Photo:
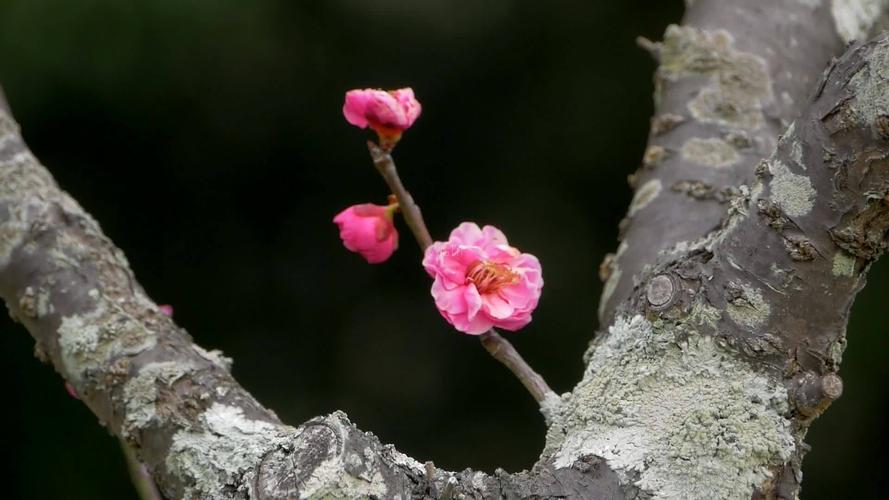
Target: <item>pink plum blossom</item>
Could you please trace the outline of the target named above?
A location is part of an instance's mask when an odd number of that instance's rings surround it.
[[[398,246],[398,233],[393,222],[393,214],[398,205],[383,206],[367,203],[349,207],[338,214],[332,221],[339,226],[340,236],[344,245],[348,249],[359,254],[372,264],[384,262],[389,258]]]
[[[157,306],[162,315],[169,317],[172,317],[174,312],[173,306],[168,304],[163,304]]]
[[[422,106],[415,98],[412,88],[405,88],[396,90],[386,91],[378,89],[359,89],[351,90],[346,93],[343,109],[344,116],[348,122],[361,128],[365,128],[369,126],[383,138],[387,138],[391,141],[397,141],[403,131],[409,128],[421,113]]]
[[[423,266],[434,279],[431,292],[437,307],[446,320],[458,330],[471,335],[479,335],[494,327],[512,331],[518,330],[528,324],[532,318],[531,314],[537,306],[543,285],[542,272],[538,259],[534,255],[523,253],[509,245],[504,234],[494,226],[485,226],[480,229],[476,223],[464,222],[451,232],[448,242],[434,242],[425,252]]]

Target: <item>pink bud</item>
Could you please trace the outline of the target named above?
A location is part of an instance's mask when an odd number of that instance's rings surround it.
[[[172,317],[174,312],[173,306],[168,304],[161,304],[163,305],[158,305],[158,308],[161,313],[162,314],[168,317]]]
[[[76,389],[70,382],[66,381],[65,380],[64,385],[64,386],[66,390],[69,395],[70,396],[75,399],[80,399],[78,393]]]
[[[493,327],[514,331],[526,326],[532,319],[531,314],[536,307],[543,287],[542,270],[538,260],[534,255],[522,253],[509,245],[504,234],[493,226],[486,226],[480,229],[475,223],[465,222],[452,231],[447,242],[435,242],[425,252],[423,263],[425,269],[434,279],[431,292],[436,305],[443,317],[459,331],[478,336]]]
[[[343,112],[348,122],[361,128],[371,127],[384,139],[388,139],[393,142],[398,140],[402,132],[410,127],[421,113],[422,106],[415,98],[412,88],[405,88],[397,90],[387,91],[376,89],[357,89],[348,91],[345,96]]]
[[[398,234],[393,222],[393,214],[397,205],[383,206],[367,203],[352,206],[339,213],[333,220],[339,227],[340,236],[346,248],[361,255],[371,264],[383,262],[389,258],[398,246]]]

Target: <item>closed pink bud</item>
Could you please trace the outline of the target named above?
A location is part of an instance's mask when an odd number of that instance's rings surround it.
[[[431,291],[435,304],[444,318],[458,330],[471,335],[479,335],[494,327],[515,331],[527,325],[532,319],[531,314],[537,306],[543,285],[542,272],[538,259],[534,255],[522,253],[509,245],[503,233],[493,226],[478,227],[475,223],[465,222],[452,231],[447,242],[434,242],[425,252],[423,266],[434,279]]]
[[[71,383],[66,380],[65,382],[64,380],[64,386],[66,390],[69,395],[70,396],[75,399],[80,399],[79,395],[76,389]]]
[[[359,89],[351,90],[346,93],[343,109],[344,116],[348,122],[361,128],[371,127],[382,137],[396,142],[403,131],[409,128],[421,113],[422,108],[420,104],[415,98],[412,88],[404,88],[399,90],[386,91],[375,89]]]
[[[351,251],[358,253],[372,264],[384,262],[389,258],[398,246],[398,234],[393,222],[393,214],[398,205],[382,206],[368,203],[351,206],[339,213],[333,220],[339,227],[340,235],[345,247]]]
[[[172,317],[174,312],[173,306],[168,304],[163,304],[157,306],[162,315],[169,317]]]

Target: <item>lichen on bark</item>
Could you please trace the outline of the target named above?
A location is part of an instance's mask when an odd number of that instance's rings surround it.
[[[451,472],[411,459],[360,430],[340,411],[290,428],[251,397],[229,374],[230,358],[201,348],[148,298],[136,281],[122,253],[27,150],[8,111],[0,107],[0,294],[60,373],[75,384],[83,400],[112,433],[122,436],[151,470],[166,495],[176,498],[316,498],[335,497],[435,498],[708,498],[793,497],[798,493],[806,429],[842,392],[839,370],[849,309],[871,263],[884,251],[889,240],[889,157],[886,134],[889,36],[854,46],[828,70],[807,108],[763,164],[758,162],[789,115],[770,108],[803,101],[784,74],[776,74],[754,42],[710,28],[673,29],[664,50],[665,75],[676,83],[653,138],[660,142],[643,170],[631,215],[633,224],[672,222],[683,228],[656,241],[628,238],[604,267],[603,308],[610,297],[619,301],[618,313],[585,354],[586,372],[572,392],[550,402],[546,448],[529,472]],[[694,138],[724,142],[739,154],[731,166],[703,169],[670,152]],[[690,88],[722,92],[735,109],[718,110],[720,119],[687,109]],[[680,181],[720,187],[725,197],[691,196],[676,187]],[[714,24],[710,1],[699,0],[689,14],[703,24]],[[702,225],[685,225],[686,208],[703,206],[707,216]],[[767,82],[744,79],[763,70]],[[798,60],[790,74],[808,75]],[[790,97],[771,102],[776,88]],[[750,92],[756,99],[741,99],[733,92]],[[817,13],[823,5],[796,5]]]
[[[749,498],[751,491],[772,476],[770,468],[787,460],[793,452],[795,444],[790,422],[784,415],[789,407],[787,393],[783,386],[767,375],[759,373],[745,362],[735,359],[730,349],[711,336],[702,334],[699,326],[691,321],[652,324],[640,316],[627,319],[620,318],[610,327],[606,341],[598,345],[588,365],[583,381],[576,387],[549,429],[544,456],[552,459],[557,467],[567,467],[580,457],[591,454],[605,458],[625,482],[636,486],[656,498]]]

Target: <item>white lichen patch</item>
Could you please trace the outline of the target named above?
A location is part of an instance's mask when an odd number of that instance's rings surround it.
[[[652,179],[643,184],[635,193],[630,205],[628,215],[632,216],[649,204],[659,195],[662,189],[662,185],[660,179]]]
[[[128,381],[124,387],[124,398],[126,402],[126,413],[123,420],[121,431],[123,437],[136,436],[140,431],[159,418],[156,406],[159,385],[169,387],[175,382],[192,371],[195,367],[186,363],[168,361],[148,364],[141,369],[137,375]]]
[[[794,164],[805,170],[806,166],[803,161],[803,153],[802,144],[795,136],[795,122],[791,122],[790,124],[782,135],[778,143],[778,148],[788,148],[790,157]]]
[[[722,317],[722,312],[718,309],[707,304],[696,302],[689,313],[688,320],[690,324],[698,326],[707,326],[715,329],[717,324]]]
[[[755,329],[765,323],[771,313],[771,307],[763,297],[761,291],[746,284],[742,284],[739,288],[741,292],[741,296],[730,300],[726,306],[726,311],[731,319],[737,324],[751,329]]]
[[[425,474],[425,467],[418,461],[409,456],[402,453],[396,450],[389,445],[389,454],[394,464],[400,467],[411,469],[413,472]]]
[[[15,198],[24,186],[21,181],[23,171],[32,165],[36,165],[36,159],[28,152],[22,152],[0,162],[0,267],[5,266],[15,249],[22,245],[30,227],[30,220],[28,216],[28,205],[20,202]]]
[[[889,94],[886,90],[889,85],[889,50],[884,40],[882,50],[875,50],[872,54],[869,61],[852,78],[849,85],[856,93],[856,98],[853,107],[855,113],[865,125],[876,128],[877,117],[889,116]]]
[[[575,389],[549,430],[544,454],[560,468],[571,467],[578,458],[587,455],[603,457],[625,483],[631,483],[658,499],[749,499],[755,489],[771,476],[770,468],[789,460],[794,450],[795,443],[790,424],[782,415],[789,409],[786,391],[781,383],[755,371],[709,337],[698,335],[692,324],[655,326],[637,315],[631,319],[618,319],[610,329],[607,337],[592,356],[583,380]]]
[[[310,478],[301,486],[300,499],[328,498],[386,498],[388,488],[379,467],[375,467],[371,464],[365,466],[369,472],[360,477],[354,476],[345,472],[343,460],[338,457],[333,457],[321,463],[314,471]],[[362,457],[355,455],[355,459],[359,461],[358,465],[362,464]]]
[[[382,474],[382,465],[377,459],[377,455],[369,448],[365,448],[361,454],[355,453],[332,453],[312,471],[311,475],[300,484],[299,497],[303,499],[328,498],[388,498],[388,487]],[[343,413],[337,412],[325,418],[326,427],[333,429],[338,436],[345,436],[349,435],[348,421]],[[419,463],[405,456],[401,458],[393,456],[393,463],[404,463],[416,472],[426,471]],[[347,471],[360,471],[356,475]],[[301,445],[297,439],[297,448]]]
[[[292,429],[257,420],[251,420],[245,417],[241,409],[219,403],[215,403],[198,418],[199,424],[188,430],[181,430],[174,435],[166,461],[167,470],[186,484],[192,485],[186,495],[186,499],[209,498],[224,498],[226,491],[236,490],[237,496],[232,493],[227,496],[251,497],[255,476],[262,457],[272,450],[289,445],[295,435]]]
[[[856,260],[855,256],[849,254],[842,250],[839,250],[834,256],[832,270],[834,276],[841,277],[853,277],[855,274],[855,268]]]
[[[607,304],[620,282],[622,275],[622,270],[620,266],[620,258],[628,248],[627,241],[622,241],[619,245],[613,260],[613,266],[607,280],[604,285],[598,308],[598,315],[601,320]]]
[[[683,159],[699,165],[718,168],[730,167],[738,162],[740,157],[737,151],[731,144],[720,138],[704,138],[694,137],[685,142],[681,149],[681,154]]]
[[[214,349],[209,351],[204,349],[197,344],[193,344],[193,347],[200,356],[226,371],[230,371],[233,364],[233,359],[224,355],[223,351]]]
[[[99,299],[95,308],[88,313],[63,317],[57,330],[62,362],[69,379],[77,385],[88,371],[103,368],[111,358],[122,355],[134,355],[155,346],[157,337],[148,333],[140,322],[124,314],[108,309],[103,301]]]
[[[55,308],[51,300],[51,291],[47,288],[39,287],[37,291],[36,300],[36,312],[38,318],[43,318],[55,312]]]
[[[688,102],[688,109],[694,118],[704,123],[713,123],[727,127],[754,130],[764,125],[763,105],[772,100],[771,80],[765,61],[759,56],[734,49],[732,36],[725,30],[708,31],[690,27],[673,26],[667,28],[661,52],[660,74],[671,81],[687,77],[708,76],[710,81]]]
[[[807,176],[793,173],[788,166],[778,160],[771,160],[769,166],[772,177],[769,183],[771,200],[781,208],[783,212],[792,217],[798,217],[806,215],[812,210],[817,193],[813,187],[811,181]]]
[[[848,43],[857,40],[863,40],[879,17],[883,9],[887,7],[887,0],[831,0],[831,11],[837,32],[844,42]]]
[[[799,141],[792,142],[790,154],[792,160],[798,165],[805,170],[806,168],[805,164],[802,158],[803,153],[802,150],[802,145]]]

